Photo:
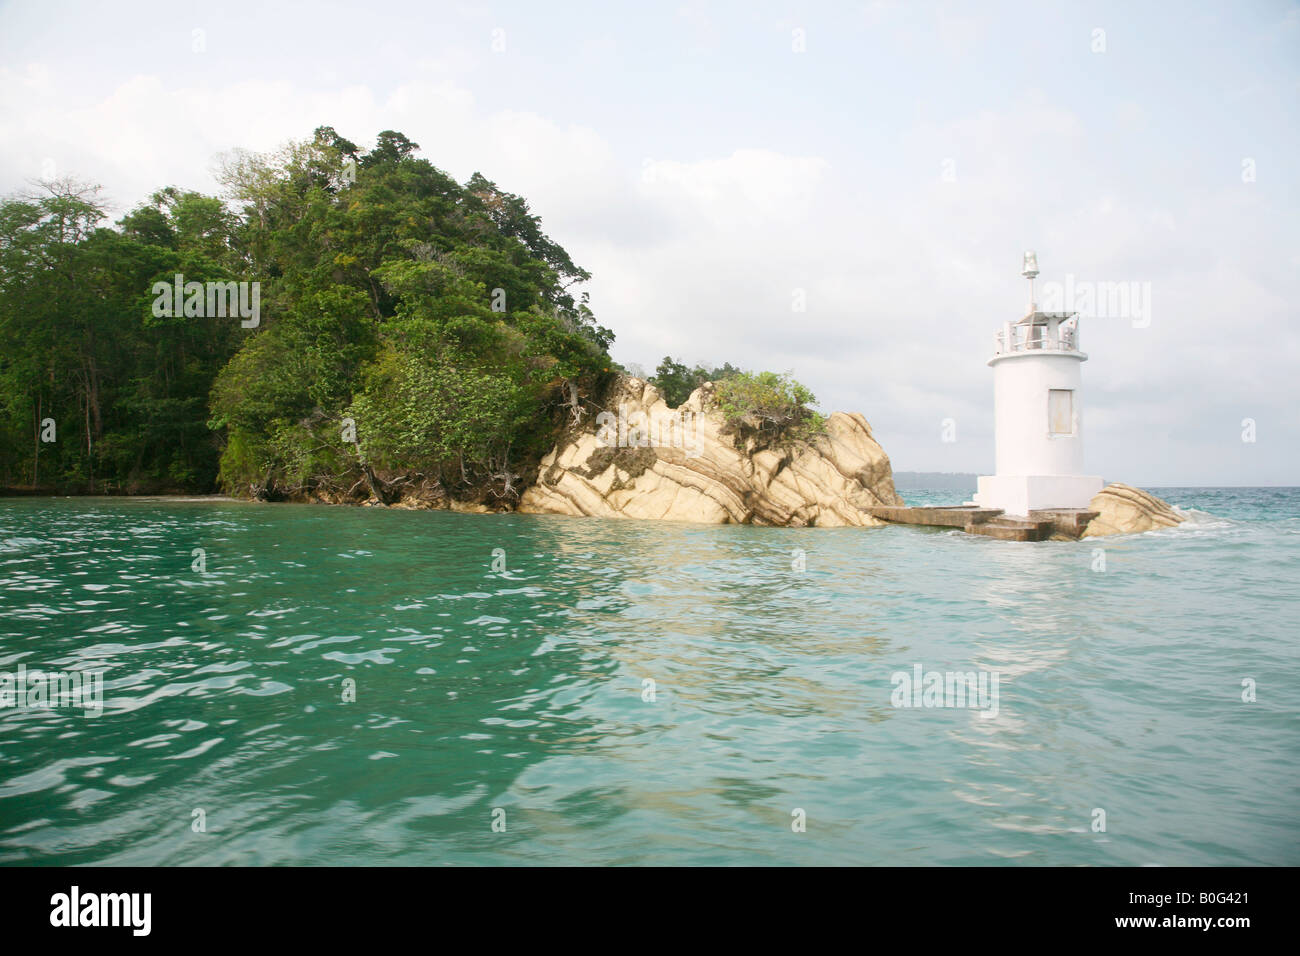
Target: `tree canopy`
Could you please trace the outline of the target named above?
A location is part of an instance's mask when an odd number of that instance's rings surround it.
[[[235,151],[220,166],[224,199],[166,188],[110,227],[94,190],[72,183],[50,184],[39,194],[0,201],[0,484],[121,489],[214,490],[277,497],[313,489],[342,495],[362,482],[382,497],[385,484],[415,474],[461,496],[510,496],[567,422],[584,415],[583,403],[611,378],[610,331],[596,324],[585,295],[574,290],[590,277],[544,230],[527,203],[476,172],[463,186],[416,154],[419,146],[397,131],[382,131],[368,152],[322,126],[310,141],[292,144],[272,156]],[[181,273],[185,281],[258,283],[261,319],[251,329],[228,317],[157,313],[151,288]],[[43,440],[42,423],[53,420],[54,440]]]

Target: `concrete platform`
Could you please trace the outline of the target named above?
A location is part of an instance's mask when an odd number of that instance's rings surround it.
[[[1098,516],[1099,512],[1083,509],[1054,509],[1031,511],[1029,516],[1030,520],[1047,520],[1052,522],[1054,533],[1070,538],[1079,538],[1091,520]]]
[[[1078,538],[1087,524],[1098,513],[1076,509],[1031,512],[1027,517],[1007,516],[1001,510],[962,505],[964,506],[917,507],[875,506],[862,509],[873,516],[894,523],[939,527],[956,527],[968,533],[1015,541],[1041,541],[1057,536]]]
[[[1018,541],[1042,541],[1051,538],[1054,532],[1053,521],[999,517],[979,524],[973,524],[963,529],[967,532],[1005,540]]]
[[[894,523],[965,528],[969,524],[979,524],[1003,514],[1002,509],[990,509],[968,506],[918,507],[873,506],[862,509],[871,515]]]

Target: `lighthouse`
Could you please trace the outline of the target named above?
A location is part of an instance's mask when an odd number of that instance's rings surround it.
[[[1032,512],[1088,508],[1091,498],[1103,488],[1102,478],[1084,473],[1082,432],[1081,369],[1088,356],[1079,349],[1079,317],[1077,313],[1039,311],[1034,296],[1034,279],[1039,273],[1035,252],[1025,252],[1022,275],[1030,281],[1028,312],[1017,321],[1006,321],[995,336],[995,352],[987,364],[993,368],[995,411],[995,475],[979,477],[974,503],[980,507],[1001,509],[1007,515],[1028,517]]]

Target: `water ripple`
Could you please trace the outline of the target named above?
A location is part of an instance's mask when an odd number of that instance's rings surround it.
[[[0,707],[0,862],[80,864],[497,863],[1295,864],[1300,812],[1295,606],[1300,602],[1300,495],[1294,489],[1177,489],[1162,494],[1191,517],[1178,528],[1100,541],[1019,545],[923,529],[786,529],[255,505],[207,500],[17,500],[0,502],[0,669],[103,671],[104,711]],[[894,706],[894,675],[923,670],[998,673],[998,711]],[[205,549],[207,573],[192,570],[192,549]],[[1106,572],[1092,570],[1095,550],[1105,550]]]

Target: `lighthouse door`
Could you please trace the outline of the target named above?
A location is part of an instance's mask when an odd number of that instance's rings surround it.
[[[1065,389],[1049,389],[1049,421],[1050,435],[1074,435],[1074,427],[1073,390]]]

